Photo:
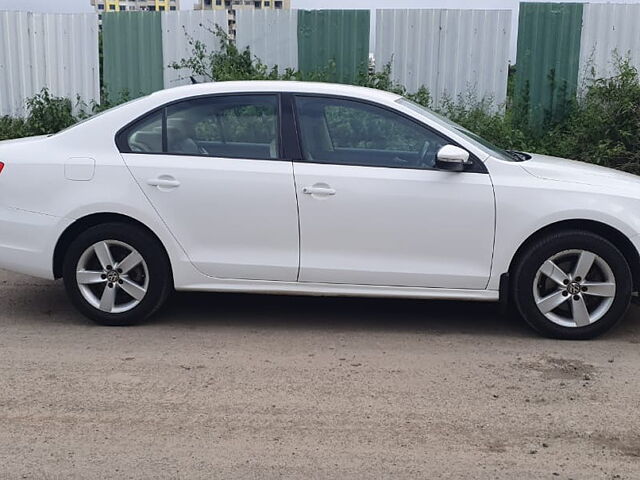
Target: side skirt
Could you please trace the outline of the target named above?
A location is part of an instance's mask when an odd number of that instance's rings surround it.
[[[287,282],[240,280],[227,280],[214,279],[209,283],[198,283],[176,286],[176,290],[185,291],[232,292],[291,295],[377,297],[431,299],[482,301],[496,302],[500,299],[499,291],[489,290],[475,290],[390,286],[377,286],[321,283]]]

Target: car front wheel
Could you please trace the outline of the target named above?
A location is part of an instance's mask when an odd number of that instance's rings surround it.
[[[528,324],[545,336],[564,339],[587,339],[600,335],[614,326],[624,315],[630,303],[632,288],[632,275],[625,257],[611,242],[591,232],[571,231],[552,234],[537,241],[524,253],[514,272],[514,298],[517,308]]]
[[[115,326],[131,325],[145,319],[154,313],[164,302],[170,290],[170,273],[166,256],[159,242],[142,228],[124,223],[111,223],[92,227],[81,234],[71,243],[64,260],[63,273],[66,290],[74,305],[85,315],[100,324]]]

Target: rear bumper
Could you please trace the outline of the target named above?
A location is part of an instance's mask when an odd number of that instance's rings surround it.
[[[53,253],[58,237],[72,221],[63,218],[7,207],[0,207],[0,268],[42,278],[53,279]]]

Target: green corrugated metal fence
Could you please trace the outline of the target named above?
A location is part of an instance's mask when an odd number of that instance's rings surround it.
[[[105,13],[102,20],[104,85],[110,100],[118,100],[126,91],[131,98],[148,94],[163,88],[163,60],[160,12],[119,12],[117,13]]]
[[[516,69],[516,101],[526,113],[529,124],[539,128],[546,122],[559,120],[565,114],[570,103],[576,96],[580,51],[580,44],[582,24],[583,4],[577,3],[520,3]]]
[[[335,63],[335,72],[331,72],[334,81],[345,83],[353,82],[357,77],[359,72],[367,69],[368,63],[370,23],[370,14],[368,10],[314,10],[310,11],[298,10],[298,61],[300,71],[306,73],[318,72],[326,70],[328,65]]]

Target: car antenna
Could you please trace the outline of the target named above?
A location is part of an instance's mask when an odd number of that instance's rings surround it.
[[[190,76],[191,83],[194,84],[198,84],[201,83],[197,81],[194,77],[195,76]]]

